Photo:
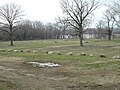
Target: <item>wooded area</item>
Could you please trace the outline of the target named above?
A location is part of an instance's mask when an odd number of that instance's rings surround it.
[[[86,0],[71,0],[73,1],[67,0],[61,0],[60,4],[63,11],[64,15],[63,17],[58,17],[54,23],[43,23],[40,21],[32,21],[23,19],[24,13],[19,5],[13,3],[7,4],[4,5],[0,7],[0,40],[4,41],[9,40],[11,41],[11,46],[13,46],[13,41],[16,40],[26,40],[45,39],[58,39],[71,38],[75,38],[75,37],[80,39],[80,45],[83,46],[82,41],[83,40],[85,36],[83,35],[88,35],[85,37],[89,37],[92,33],[92,38],[108,38],[108,40],[111,40],[113,38],[119,38],[120,36],[119,24],[120,22],[120,10],[119,12],[120,3],[119,5],[120,0],[118,0],[116,3],[115,1],[109,4],[105,5],[107,8],[103,15],[103,18],[98,21],[98,23],[96,23],[96,27],[88,27],[94,22],[91,22],[93,17],[93,13],[99,6],[103,6],[96,0],[90,0],[89,2]]]

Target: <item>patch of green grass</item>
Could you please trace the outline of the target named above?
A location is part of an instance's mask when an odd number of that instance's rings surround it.
[[[108,60],[112,58],[112,56],[117,55],[120,53],[120,50],[117,48],[113,48],[120,46],[120,40],[110,40],[112,41],[104,40],[85,40],[85,41],[89,41],[89,43],[86,43],[84,42],[84,46],[82,47],[79,46],[79,40],[75,39],[66,39],[64,40],[42,40],[26,41],[16,41],[14,42],[15,46],[11,47],[12,46],[7,46],[9,45],[8,42],[0,42],[0,48],[3,49],[11,49],[15,50],[16,49],[20,50],[24,50],[28,49],[31,50],[31,52],[30,53],[24,52],[20,53],[10,52],[4,51],[6,52],[0,52],[1,55],[9,56],[22,57],[28,58],[28,60],[42,60],[42,61],[46,60],[51,61],[49,60],[58,61],[67,61],[65,60],[72,61],[77,61],[86,62],[99,61],[101,60],[99,56],[101,54],[105,54]],[[32,49],[33,50],[39,50],[41,48],[42,48],[41,50],[46,51],[50,51],[63,53],[61,54],[63,55],[59,55],[55,54],[51,55],[45,54],[46,53],[40,51],[39,53],[32,53]],[[81,56],[77,54],[81,54],[79,53],[83,52],[87,54],[86,56]],[[69,52],[73,52],[74,55],[70,56],[65,54]],[[88,56],[91,54],[93,54],[93,57]]]
[[[2,86],[4,85],[0,85],[0,90],[7,90]]]
[[[6,85],[0,84],[0,90],[10,90]]]
[[[64,45],[77,44],[80,42],[77,40],[73,40],[72,39],[70,40],[65,39],[65,40],[60,39],[62,40],[57,39],[59,40],[55,40],[51,39],[53,40],[37,40],[23,41],[14,41],[14,46],[10,46],[9,43],[11,42],[0,42],[0,48],[7,48],[20,49],[27,49],[25,48],[29,49],[42,48],[49,46],[53,46]]]
[[[0,42],[0,49],[7,49],[4,52],[0,51],[0,55],[2,56],[9,57],[22,57],[24,62],[32,61],[45,62],[53,62],[61,64],[63,66],[60,68],[48,68],[42,69],[40,67],[41,72],[39,73],[45,73],[45,75],[50,75],[54,77],[59,76],[65,77],[69,77],[69,79],[65,80],[68,84],[72,84],[77,85],[81,84],[84,86],[87,82],[87,86],[90,87],[96,85],[100,85],[98,84],[100,83],[107,85],[108,85],[110,80],[112,84],[114,81],[112,82],[112,81],[114,77],[118,77],[118,81],[120,79],[119,74],[120,70],[120,60],[114,59],[111,58],[115,55],[120,55],[120,40],[110,40],[112,41],[104,40],[97,40],[93,39],[91,40],[86,40],[84,41],[84,45],[83,47],[79,46],[79,40],[75,39],[66,39],[64,40],[43,40],[23,41],[16,41],[14,42],[14,46],[9,46],[9,42]],[[9,88],[8,84],[6,84],[12,82],[10,90],[12,88],[14,89],[13,85],[15,84],[15,89],[20,86],[19,85],[18,82],[14,81],[11,80],[9,79],[8,82],[6,83],[1,83],[0,81],[0,90],[8,90]],[[30,50],[30,52],[10,52],[6,51],[9,49],[18,50]],[[11,78],[10,73],[13,73],[11,72],[7,73],[9,74],[4,73],[4,76]],[[106,56],[106,58],[100,58],[100,54],[105,54]],[[55,52],[54,54],[49,54],[45,53],[51,51]],[[34,53],[31,51],[36,50],[40,51],[38,53]],[[68,52],[73,52],[73,55],[67,55]],[[20,66],[22,70],[22,65],[25,69],[26,68],[21,62]],[[33,72],[38,68],[32,68],[31,73]],[[80,55],[83,51],[86,55],[84,56]],[[62,53],[62,55],[58,55],[56,52],[58,52]],[[90,57],[90,54],[93,54],[93,57]],[[60,79],[61,84],[66,84],[61,81]],[[4,62],[2,61],[5,65],[7,62],[7,61]],[[0,74],[1,75],[3,75],[2,71]],[[90,42],[88,43],[86,43],[86,41]],[[111,76],[114,76],[112,79]],[[8,63],[10,63],[9,60]],[[14,62],[13,60],[12,64]],[[102,88],[102,85],[100,84],[101,86]],[[98,86],[94,87],[96,88]],[[38,70],[37,73],[38,75]]]

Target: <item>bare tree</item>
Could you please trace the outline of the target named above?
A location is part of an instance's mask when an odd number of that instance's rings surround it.
[[[83,46],[83,41],[82,43],[83,37],[83,27],[86,25],[84,25],[86,21],[86,19],[87,21],[90,15],[91,17],[91,15],[95,9],[99,6],[99,3],[94,0],[61,0],[61,6],[63,10],[63,12],[69,17],[67,17],[71,26],[73,26],[78,31],[78,35],[80,40],[80,46]]]
[[[61,27],[62,33],[63,34],[62,36],[63,40],[65,37],[66,31],[69,25],[68,20],[68,19],[64,17],[62,18],[58,17],[57,22],[60,27]]]
[[[97,34],[98,34],[97,38],[103,38],[104,34],[103,36],[104,32],[105,25],[103,20],[99,20],[96,25],[97,30]]]
[[[116,17],[114,19],[116,23],[117,26],[120,27],[120,0],[114,0],[112,1],[108,4],[107,5],[105,4],[110,10],[111,11],[115,14],[116,14]]]
[[[60,34],[62,34],[61,29],[61,27],[57,22],[53,24],[54,28],[53,33],[54,39],[60,39],[62,35]]]
[[[111,40],[112,33],[115,25],[116,25],[115,19],[116,17],[116,13],[114,13],[111,9],[107,9],[105,13],[104,14],[104,20],[106,23],[107,30],[106,34],[108,35],[108,40]]]
[[[0,7],[0,20],[1,18],[0,27],[1,27],[0,30],[7,33],[10,37],[11,44],[9,45],[13,46],[13,36],[16,30],[18,30],[18,24],[21,20],[21,16],[22,18],[23,14],[22,15],[23,11],[22,11],[20,6],[13,3],[9,3],[11,4],[5,4],[5,5]]]
[[[19,26],[19,30],[17,31],[15,31],[19,34],[23,34],[18,36],[21,36],[23,40],[29,40],[28,36],[29,37],[30,36],[30,32],[33,34],[31,31],[33,31],[32,22],[29,20],[24,20],[20,22]],[[17,37],[17,39],[18,39],[18,38]],[[17,34],[16,34],[16,35],[17,35]]]
[[[109,8],[115,12],[120,15],[120,8],[119,10],[120,6],[120,0],[114,0],[112,1],[111,2],[111,3],[107,5]]]
[[[116,12],[117,18],[115,18],[116,23],[119,28],[120,26],[120,0],[115,1],[117,2],[114,1],[112,7],[112,8],[114,12],[115,14]]]

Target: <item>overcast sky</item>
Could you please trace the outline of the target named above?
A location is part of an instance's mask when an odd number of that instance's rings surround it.
[[[14,2],[19,5],[21,5],[22,9],[23,10],[24,10],[26,15],[25,18],[26,19],[28,19],[32,21],[39,20],[37,21],[46,22],[44,23],[49,22],[53,22],[55,21],[55,17],[63,15],[62,14],[62,9],[61,11],[59,0],[0,0],[0,5],[3,5],[7,3]],[[98,20],[99,16],[100,18],[103,10],[104,12],[104,7],[100,7],[102,8],[98,10],[94,13],[96,14],[95,16]]]
[[[3,5],[10,2],[14,2],[19,5],[21,5],[22,9],[23,10],[24,10],[26,15],[25,18],[26,18],[33,21],[34,20],[38,20],[44,22],[51,22],[55,21],[55,17],[60,16],[58,15],[62,14],[62,12],[60,6],[59,0],[0,0],[0,5]]]

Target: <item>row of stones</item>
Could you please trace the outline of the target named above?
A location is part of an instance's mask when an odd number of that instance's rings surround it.
[[[0,49],[0,52],[32,52],[29,50],[17,50],[7,49],[9,50],[5,49]],[[34,53],[35,53],[39,52],[36,50],[31,51]]]
[[[0,49],[0,52],[29,52],[38,53],[40,51],[36,50],[31,51],[29,50],[17,50],[7,49],[9,50],[4,49]],[[57,55],[62,55],[62,53],[60,52],[56,52],[50,51],[45,53],[49,54],[53,54],[57,53]],[[101,57],[99,58],[107,58],[107,55],[103,54],[98,55]],[[111,58],[115,59],[120,59],[120,56],[118,55],[116,55]],[[66,53],[66,55],[74,55],[74,53],[73,52],[70,52]],[[86,53],[82,52],[81,51],[80,55],[84,56],[88,55]],[[91,57],[95,56],[93,54],[89,54],[90,58]]]

